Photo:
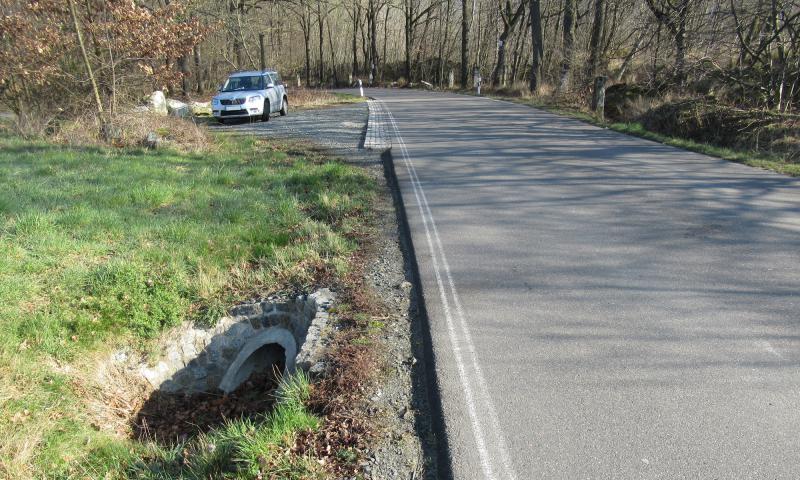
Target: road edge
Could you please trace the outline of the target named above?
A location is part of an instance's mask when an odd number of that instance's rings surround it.
[[[416,309],[416,316],[421,328],[423,361],[422,366],[422,381],[429,410],[433,451],[425,452],[433,456],[436,468],[436,477],[445,480],[453,480],[453,474],[449,443],[447,437],[443,407],[438,378],[435,367],[435,356],[428,313],[415,249],[407,216],[405,205],[396,172],[392,152],[389,148],[381,154],[385,178],[393,199],[401,249],[413,287],[412,304]],[[418,432],[418,436],[423,436],[426,432]]]
[[[386,120],[387,114],[374,98],[369,97],[367,101],[368,107],[368,114],[367,127],[363,144],[363,148],[377,151],[390,150],[392,145],[390,140],[386,132],[387,121]]]

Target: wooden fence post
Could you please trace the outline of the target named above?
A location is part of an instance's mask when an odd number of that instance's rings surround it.
[[[266,68],[265,52],[264,41],[264,34],[259,32],[260,59],[260,70],[263,72]]]

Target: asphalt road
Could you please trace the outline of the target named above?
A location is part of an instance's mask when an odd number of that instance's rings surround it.
[[[800,473],[800,181],[783,176],[625,136],[526,107],[474,97],[396,90],[367,90],[392,113],[392,151],[416,251],[427,309],[454,476],[458,479],[797,479]]]

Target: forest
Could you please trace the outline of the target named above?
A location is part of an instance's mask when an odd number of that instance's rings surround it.
[[[473,89],[477,73],[486,92],[514,96],[534,96],[579,108],[589,105],[594,78],[603,76],[608,87],[607,115],[611,120],[638,121],[673,134],[695,120],[689,136],[726,135],[736,142],[742,127],[759,141],[791,155],[798,150],[796,110],[800,104],[800,4],[795,0],[433,0],[42,0],[32,1],[2,0],[0,59],[0,100],[31,129],[52,129],[62,117],[85,111],[112,112],[157,88],[190,98],[206,97],[232,71],[275,67],[291,87],[332,87],[352,85],[359,78],[365,85],[454,89]],[[733,125],[721,134],[717,125]]]

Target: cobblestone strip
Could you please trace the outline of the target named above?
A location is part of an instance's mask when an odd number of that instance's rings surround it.
[[[364,143],[364,148],[374,150],[386,150],[391,148],[391,143],[387,134],[387,117],[386,112],[383,108],[380,103],[374,100],[368,100],[369,115],[366,133]]]

